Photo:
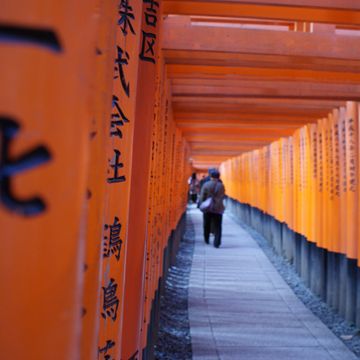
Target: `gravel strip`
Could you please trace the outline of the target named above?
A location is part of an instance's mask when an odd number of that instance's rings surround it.
[[[359,329],[347,322],[328,305],[322,300],[311,292],[296,272],[294,266],[287,260],[276,253],[270,243],[260,234],[255,230],[234,216],[230,215],[233,220],[237,222],[240,226],[248,232],[260,247],[286,282],[291,288],[297,296],[305,305],[311,311],[360,359],[360,336]]]
[[[175,265],[169,268],[165,286],[165,290],[160,301],[160,323],[159,327],[158,340],[155,346],[155,359],[162,360],[183,360],[192,359],[192,353],[190,331],[188,312],[188,292],[190,275],[194,248],[195,234],[194,227],[189,217],[187,217],[185,234],[180,244]]]

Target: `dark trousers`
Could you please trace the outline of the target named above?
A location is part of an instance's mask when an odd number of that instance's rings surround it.
[[[197,201],[197,194],[195,193],[196,194],[191,194],[190,196],[193,203],[196,203]]]
[[[204,239],[206,243],[209,243],[210,232],[213,232],[215,236],[214,241],[214,245],[215,247],[219,247],[221,243],[222,225],[222,214],[210,213],[205,213],[203,214],[204,226]]]

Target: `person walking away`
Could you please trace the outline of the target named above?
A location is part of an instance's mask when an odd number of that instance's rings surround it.
[[[199,202],[200,204],[206,200],[207,198],[212,197],[212,204],[209,210],[204,212],[204,240],[206,244],[209,244],[210,231],[214,232],[214,247],[218,248],[221,244],[222,226],[222,219],[223,213],[225,209],[223,201],[225,194],[225,188],[220,178],[220,174],[218,170],[213,169],[210,174],[211,179],[202,186]]]
[[[211,172],[215,170],[216,172],[216,169],[214,168],[209,168],[208,170],[208,174],[205,178],[204,175],[200,182],[200,192],[204,184],[211,180]]]
[[[197,199],[200,189],[200,183],[196,176],[196,173],[193,173],[189,180],[189,190],[190,198],[193,203],[197,203]]]

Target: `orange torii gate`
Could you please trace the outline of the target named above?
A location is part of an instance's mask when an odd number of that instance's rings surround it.
[[[0,41],[2,92],[0,104],[0,153],[1,199],[0,204],[1,252],[1,311],[0,352],[4,358],[49,359],[94,359],[107,358],[140,359],[147,344],[151,312],[163,272],[164,255],[169,239],[179,235],[174,232],[184,211],[187,198],[186,181],[189,174],[188,147],[173,120],[168,82],[159,50],[162,6],[159,1],[51,1],[5,1],[0,18]]]
[[[292,231],[305,237],[310,244],[356,262],[359,258],[357,219],[358,215],[358,102],[360,98],[359,38],[344,36],[338,31],[358,31],[360,24],[360,5],[351,0],[107,0],[53,0],[5,0],[0,16],[1,93],[0,102],[0,292],[0,352],[4,358],[25,359],[140,359],[150,356],[160,284],[170,260],[170,247],[175,249],[182,232],[187,194],[186,181],[191,171],[220,165],[230,198],[271,216]],[[331,299],[335,307],[345,299]]]
[[[321,119],[315,124],[307,125],[297,130],[292,137],[284,138],[258,150],[246,153],[223,163],[221,169],[229,197],[260,211],[265,216],[276,220],[275,224],[282,224],[292,230],[294,234],[300,234],[307,243],[314,244],[313,253],[326,249],[328,256],[341,255],[340,264],[344,264],[344,271],[349,273],[335,286],[343,286],[342,291],[325,295],[318,287],[317,281],[310,280],[311,265],[301,266],[301,273],[307,283],[345,316],[350,321],[358,321],[358,312],[354,309],[356,300],[354,293],[356,272],[352,267],[360,264],[358,223],[359,209],[359,104],[355,102],[347,102],[346,106],[332,111],[327,118]],[[329,276],[327,288],[334,286],[335,277]],[[275,231],[271,230],[266,236],[275,238],[280,237]],[[275,247],[279,246],[278,252],[284,251],[281,245],[276,244],[277,238],[274,242]],[[280,236],[284,242],[288,242],[287,237]],[[321,273],[313,273],[314,276],[321,277]],[[332,265],[327,264],[324,269]]]

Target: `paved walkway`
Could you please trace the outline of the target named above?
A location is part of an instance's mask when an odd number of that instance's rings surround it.
[[[204,243],[202,235],[202,213],[193,207],[188,213],[195,225],[196,239],[190,282],[189,299],[189,313],[193,353],[193,359],[202,359],[281,360],[285,359],[298,360],[356,360],[356,356],[346,348],[344,344],[328,330],[326,326],[305,307],[284,281],[262,251],[248,233],[227,216],[224,216],[222,246],[218,249]]]

